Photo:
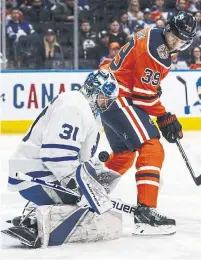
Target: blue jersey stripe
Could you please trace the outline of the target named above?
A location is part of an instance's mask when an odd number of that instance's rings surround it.
[[[78,159],[78,156],[67,156],[63,157],[56,157],[52,158],[46,157],[41,158],[43,162],[49,162],[47,161],[51,162],[55,162],[68,161],[73,161]]]
[[[69,145],[55,144],[44,144],[43,143],[42,148],[49,148],[64,149],[78,152],[81,150],[77,147]]]
[[[49,171],[31,171],[33,172],[29,172],[25,174],[31,177],[38,178],[45,177],[53,175],[53,173]]]
[[[8,183],[12,185],[16,185],[21,183],[25,181],[21,180],[18,180],[11,177],[9,177],[8,182]]]

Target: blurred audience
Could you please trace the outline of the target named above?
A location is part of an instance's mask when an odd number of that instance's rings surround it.
[[[98,64],[103,56],[105,61],[112,59],[113,54],[131,38],[133,34],[145,28],[155,27],[165,28],[167,20],[175,13],[182,11],[186,11],[190,12],[196,17],[197,23],[197,33],[193,40],[192,46],[172,58],[172,69],[196,68],[200,68],[201,28],[201,0],[98,0],[78,0],[79,10],[79,21],[80,25],[79,36],[79,57],[82,64],[81,68],[91,68],[94,64]],[[6,0],[7,36],[7,46],[8,64],[10,57],[15,59],[17,68],[50,68],[64,66],[68,63],[68,67],[73,67],[73,40],[74,0]],[[46,54],[49,45],[49,58]],[[65,65],[61,65],[64,60],[65,57]],[[52,31],[46,32],[50,27]]]
[[[201,1],[199,0],[193,0],[189,1],[189,6],[188,11],[194,13],[199,12],[197,11],[201,10]]]
[[[96,46],[97,36],[96,32],[92,31],[91,28],[90,22],[87,20],[83,20],[81,23],[80,28],[80,32],[79,36],[80,44],[83,48],[84,49],[92,48]]]
[[[60,1],[56,1],[56,6],[54,10],[53,11],[53,16],[54,20],[60,22],[58,21],[72,22],[74,19],[74,0],[64,0],[64,1],[62,4]]]
[[[51,18],[51,13],[50,9],[43,4],[42,0],[33,0],[30,7],[29,5],[24,11],[24,15],[26,20],[37,23],[42,22],[49,21]]]
[[[107,64],[111,62],[113,58],[117,55],[120,49],[120,46],[118,42],[112,42],[111,44],[110,42],[109,48],[109,52],[108,56],[106,56],[102,57],[101,61],[100,62],[99,67]]]
[[[44,59],[44,68],[49,69],[62,68],[64,65],[64,61],[63,52],[61,47],[57,41],[55,32],[51,29],[48,29],[44,36],[43,43],[44,41],[44,51],[43,55]]]
[[[197,23],[197,36],[201,37],[201,11],[197,12],[196,12],[195,16]]]
[[[115,19],[111,21],[109,25],[109,29],[108,33],[109,37],[109,41],[110,43],[113,42],[117,42],[122,46],[126,43],[127,39],[127,34],[125,32],[121,32],[120,29],[120,24],[118,20]]]
[[[14,42],[17,42],[21,36],[25,35],[34,34],[35,32],[32,26],[29,22],[25,20],[21,20],[20,17],[20,13],[18,9],[13,9],[11,13],[11,20],[8,22],[7,27],[7,34],[9,39]]]
[[[128,20],[142,20],[143,18],[143,13],[144,12],[140,11],[140,4],[138,0],[130,0],[128,10]]]
[[[192,51],[192,57],[191,62],[189,68],[192,69],[201,69],[201,48],[197,47],[194,47]]]
[[[13,9],[16,8],[17,8],[17,3],[13,0],[7,0],[6,3],[6,12],[5,14],[6,18],[6,22],[7,24],[10,19],[11,21],[11,14]],[[19,15],[21,21],[22,19],[23,21],[24,17],[23,13],[19,10]],[[0,10],[0,22],[2,19],[2,14]]]
[[[109,52],[109,35],[107,31],[103,30],[104,31],[99,32],[98,37],[97,54],[99,58],[99,62],[101,58],[105,56],[108,56]]]
[[[125,32],[127,35],[128,37],[131,33],[130,26],[131,24],[128,19],[128,15],[127,11],[123,11],[120,15],[120,30],[121,32]]]
[[[156,27],[165,28],[165,24],[164,20],[160,19],[159,18],[156,22]]]
[[[144,24],[144,28],[153,27],[157,26],[156,25],[155,21],[152,19],[152,14],[150,9],[148,8],[147,7],[144,11],[144,20],[143,18]]]
[[[177,12],[182,11],[187,11],[189,7],[189,0],[177,0],[176,5]]]

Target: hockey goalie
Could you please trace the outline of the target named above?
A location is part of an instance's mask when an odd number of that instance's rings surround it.
[[[61,94],[52,100],[50,104],[44,109],[34,122],[25,136],[9,162],[9,189],[19,193],[28,202],[22,215],[23,216],[15,217],[12,221],[13,226],[7,229],[2,231],[2,233],[17,239],[24,245],[35,248],[60,245],[67,242],[84,242],[115,239],[121,236],[122,224],[121,214],[112,212],[111,213],[112,203],[108,197],[108,193],[117,182],[120,175],[114,171],[108,169],[99,161],[94,159],[100,137],[101,124],[100,117],[100,113],[104,112],[111,105],[118,95],[118,86],[116,81],[113,76],[108,72],[103,70],[90,73],[80,91],[74,91]],[[50,184],[49,187],[26,179],[20,179],[15,176],[17,172],[22,172],[26,178],[28,176],[33,178]],[[66,188],[69,192],[67,193],[52,188],[56,185]]]

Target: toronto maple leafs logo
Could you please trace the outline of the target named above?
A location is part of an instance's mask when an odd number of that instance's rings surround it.
[[[96,140],[96,144],[94,145],[93,146],[91,150],[91,157],[93,157],[96,152],[99,142],[100,138],[100,133],[98,133]]]

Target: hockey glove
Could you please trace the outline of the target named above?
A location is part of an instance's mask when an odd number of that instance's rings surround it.
[[[182,139],[183,137],[182,127],[180,123],[178,121],[176,115],[169,113],[166,114],[157,118],[157,123],[161,132],[162,132],[163,137],[170,143],[175,143],[176,141],[176,139]]]
[[[99,160],[99,158],[95,157],[94,156],[91,160],[93,161],[94,167],[96,171],[97,177],[98,182],[103,186],[108,194],[113,190],[118,183],[121,177],[121,175],[117,172],[110,169],[105,166],[104,163]]]
[[[160,85],[157,89],[157,96],[160,98],[162,94],[162,89]]]

